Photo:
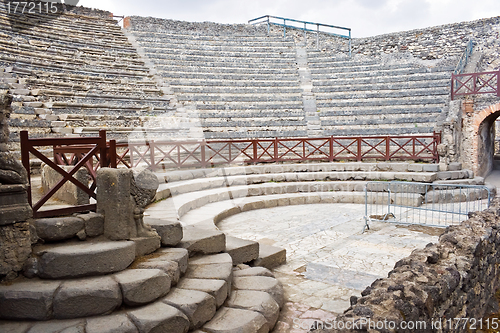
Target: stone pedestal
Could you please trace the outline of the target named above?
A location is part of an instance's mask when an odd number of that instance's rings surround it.
[[[32,211],[27,199],[27,186],[28,180],[26,171],[18,161],[8,152],[7,145],[9,135],[8,126],[8,121],[12,97],[4,90],[0,90],[0,281],[7,280],[15,278],[22,269],[24,264],[31,254],[31,236],[29,223],[25,222],[32,216]]]
[[[149,226],[144,224],[143,217],[145,208],[154,198],[159,184],[156,176],[150,170],[134,171],[130,169],[121,169],[103,168],[98,170],[97,175],[97,212],[104,215],[104,235],[111,240],[134,240],[141,239],[141,244],[150,243],[152,247],[159,248],[160,244],[160,236]]]

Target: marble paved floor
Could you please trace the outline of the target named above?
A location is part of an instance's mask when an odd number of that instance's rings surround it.
[[[344,312],[350,305],[350,296],[360,296],[361,291],[378,278],[385,277],[397,261],[409,255],[414,249],[423,247],[431,242],[437,242],[439,236],[445,229],[411,226],[400,226],[384,222],[374,222],[370,224],[370,229],[363,233],[364,219],[364,205],[350,204],[317,204],[313,205],[288,206],[245,212],[228,218],[218,223],[219,229],[232,236],[259,241],[287,249],[287,263],[274,270],[275,275],[283,283],[288,304],[295,316],[309,314],[315,311],[334,314]],[[290,326],[282,332],[295,332]],[[276,332],[281,332],[278,325]],[[280,321],[281,326],[287,324]],[[285,314],[291,310],[285,309]]]

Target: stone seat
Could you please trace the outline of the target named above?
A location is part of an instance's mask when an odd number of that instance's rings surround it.
[[[241,69],[258,67],[259,68],[286,69],[293,65],[293,60],[291,59],[271,62],[267,61],[264,61],[258,64],[248,62],[226,61],[219,59],[213,59],[213,60],[201,63],[201,58],[194,57],[176,58],[169,56],[165,56],[161,54],[151,54],[147,56],[157,64],[156,68],[163,69],[170,68],[170,66],[194,66],[199,64],[204,67],[221,68],[237,68]]]
[[[392,98],[407,98],[421,96],[429,97],[427,96],[445,95],[449,93],[447,85],[440,87],[436,87],[412,89],[406,89],[402,92],[400,88],[396,89],[382,90],[384,89],[376,90],[377,89],[370,90],[350,92],[333,92],[317,93],[315,97],[319,100],[326,99],[365,99],[380,98],[382,95],[389,99]]]
[[[424,88],[443,87],[449,85],[449,78],[441,79],[431,80],[427,79],[427,78],[421,81],[410,81],[402,79],[400,83],[396,84],[375,82],[363,84],[352,84],[348,86],[340,84],[330,84],[326,86],[313,87],[313,92],[318,93],[350,92],[369,91],[379,90],[406,89],[419,89]]]
[[[393,75],[374,76],[361,76],[357,77],[351,76],[348,81],[354,85],[366,85],[382,83],[398,83],[428,81],[443,80],[449,80],[450,76],[449,72],[438,72],[436,73],[407,73],[404,75],[398,75],[397,73],[393,73]],[[327,89],[324,87],[334,87],[343,86],[349,88],[343,82],[343,76],[340,75],[336,76],[332,76],[323,78],[321,77],[315,77],[314,88],[312,89]]]
[[[131,70],[141,70],[147,72],[148,68],[138,61],[136,62],[123,62],[128,58],[119,59],[109,56],[83,56],[76,59],[72,59],[75,53],[60,51],[56,55],[52,54],[48,54],[43,50],[39,50],[35,47],[32,47],[28,44],[17,44],[6,46],[0,45],[0,52],[7,52],[12,55],[16,55],[20,58],[32,58],[43,59],[47,61],[52,61],[60,63],[74,64],[83,66],[91,63],[96,66],[102,67],[119,68]]]
[[[434,97],[429,97],[425,94],[420,96],[390,97],[386,98],[380,97],[375,97],[367,99],[361,99],[353,98],[349,99],[327,100],[318,100],[317,104],[319,108],[329,108],[352,107],[386,106],[419,105],[440,104],[444,103],[446,99],[444,95],[438,95]]]

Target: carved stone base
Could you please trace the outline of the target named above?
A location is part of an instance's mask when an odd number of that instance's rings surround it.
[[[0,226],[13,224],[19,222],[23,222],[32,216],[32,211],[27,200],[26,185],[0,185]]]

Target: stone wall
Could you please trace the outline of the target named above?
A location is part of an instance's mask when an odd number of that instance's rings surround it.
[[[403,321],[408,322],[424,321],[428,324],[426,332],[440,331],[431,327],[433,321],[435,326],[440,317],[444,332],[468,332],[467,328],[450,328],[445,318],[474,318],[478,320],[493,313],[498,313],[498,300],[495,296],[500,283],[500,254],[498,248],[500,241],[500,211],[496,202],[493,209],[471,214],[470,219],[457,226],[448,227],[437,244],[429,244],[423,249],[416,250],[408,257],[397,262],[394,269],[389,273],[387,278],[377,280],[362,292],[362,297],[358,299],[351,299],[352,306],[343,314],[338,317],[336,322],[357,322],[370,319],[372,323],[390,321],[400,325]],[[335,329],[320,329],[313,332],[336,332]],[[389,332],[390,330],[374,329],[369,332]],[[401,332],[408,332],[412,330],[395,329],[390,331]]]
[[[124,24],[124,28],[131,28],[131,30],[156,32],[163,33],[173,32],[177,33],[194,34],[211,35],[218,36],[222,35],[233,36],[265,36],[267,33],[267,28],[264,26],[256,26],[245,24],[222,24],[210,22],[194,22],[178,21],[174,20],[149,17],[132,16],[126,18]]]
[[[456,23],[413,30],[386,34],[370,37],[352,39],[352,54],[375,57],[387,54],[406,54],[425,60],[439,59],[460,56],[464,51],[468,41],[472,38],[479,44],[478,50],[487,54],[483,60],[482,69],[500,68],[499,52],[500,45],[498,41],[500,29],[500,16],[473,21]],[[320,34],[320,51],[336,51],[341,56],[345,56],[349,49],[347,39]],[[287,29],[287,36],[300,43],[304,43],[304,33],[299,29]],[[307,33],[307,43],[310,48],[317,48],[315,33]],[[272,26],[271,35],[283,35],[282,27]],[[353,36],[356,36],[356,31],[352,31]],[[340,30],[339,33],[345,34]]]
[[[12,279],[16,277],[18,272],[22,270],[24,264],[31,254],[31,244],[30,229],[29,225],[26,221],[31,215],[31,209],[27,202],[27,174],[25,170],[18,161],[14,159],[7,149],[8,138],[9,134],[8,127],[8,121],[12,97],[7,90],[0,90],[0,281]]]

